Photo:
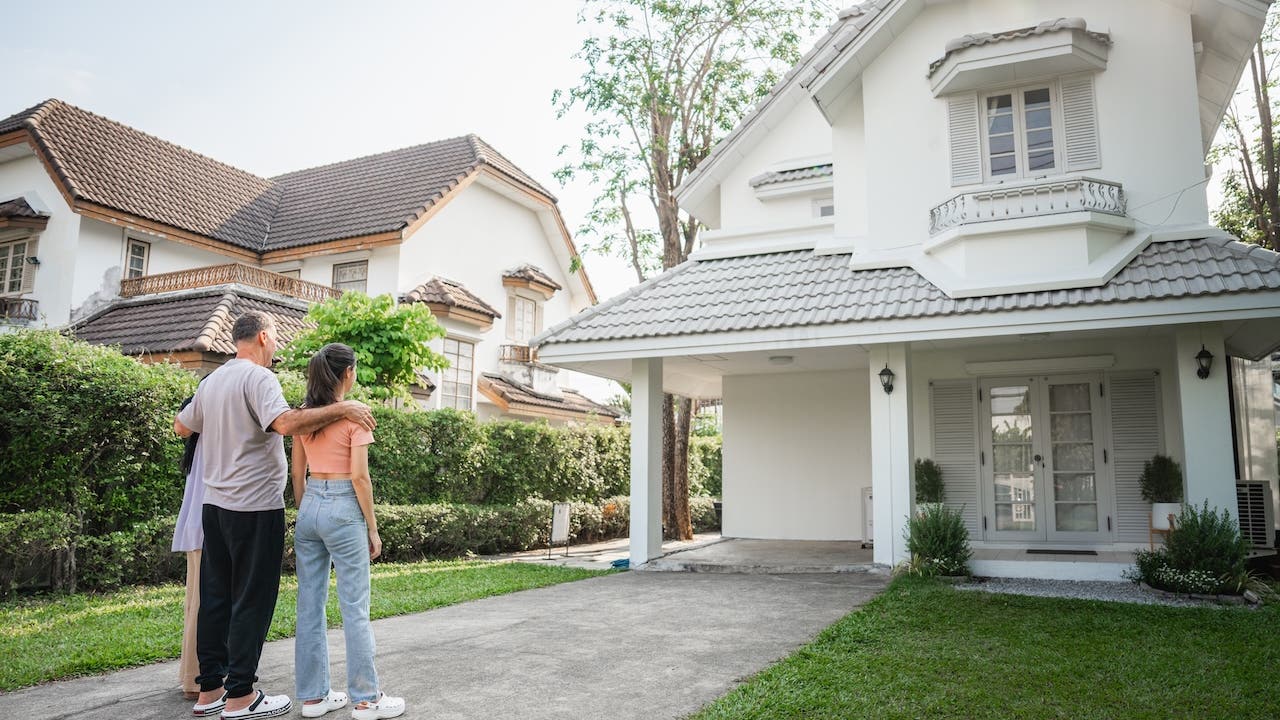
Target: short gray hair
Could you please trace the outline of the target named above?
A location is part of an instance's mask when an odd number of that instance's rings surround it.
[[[233,343],[240,343],[254,338],[261,332],[275,327],[275,320],[269,315],[259,311],[247,311],[235,320],[232,330]]]

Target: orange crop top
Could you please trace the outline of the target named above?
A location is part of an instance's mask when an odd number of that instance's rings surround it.
[[[306,454],[308,467],[312,472],[325,473],[351,473],[351,448],[371,444],[375,441],[372,432],[352,421],[345,418],[331,424],[312,434],[295,436],[295,442],[301,442]]]

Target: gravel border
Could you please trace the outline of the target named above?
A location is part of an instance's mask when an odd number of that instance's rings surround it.
[[[1160,595],[1150,592],[1131,582],[1050,580],[1001,578],[976,578],[971,582],[954,586],[959,590],[975,591],[1043,597],[1054,597],[1184,607],[1229,607],[1213,601]]]

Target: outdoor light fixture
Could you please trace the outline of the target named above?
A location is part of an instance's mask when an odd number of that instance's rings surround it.
[[[40,260],[35,256],[28,256],[25,261],[29,264],[37,266],[40,265]]]
[[[885,368],[878,373],[879,379],[886,394],[893,392],[893,380],[895,375],[886,363]]]
[[[1195,359],[1198,366],[1197,373],[1198,377],[1202,379],[1208,379],[1214,355],[1206,349],[1203,343],[1201,350],[1196,354]]]
[[[794,360],[794,356],[787,355],[768,356],[768,362],[773,365],[780,366],[790,365]]]

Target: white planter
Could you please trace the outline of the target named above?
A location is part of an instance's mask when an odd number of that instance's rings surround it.
[[[1152,508],[1152,528],[1159,530],[1166,530],[1170,529],[1169,517],[1170,513],[1176,517],[1181,513],[1181,503],[1153,503]]]

